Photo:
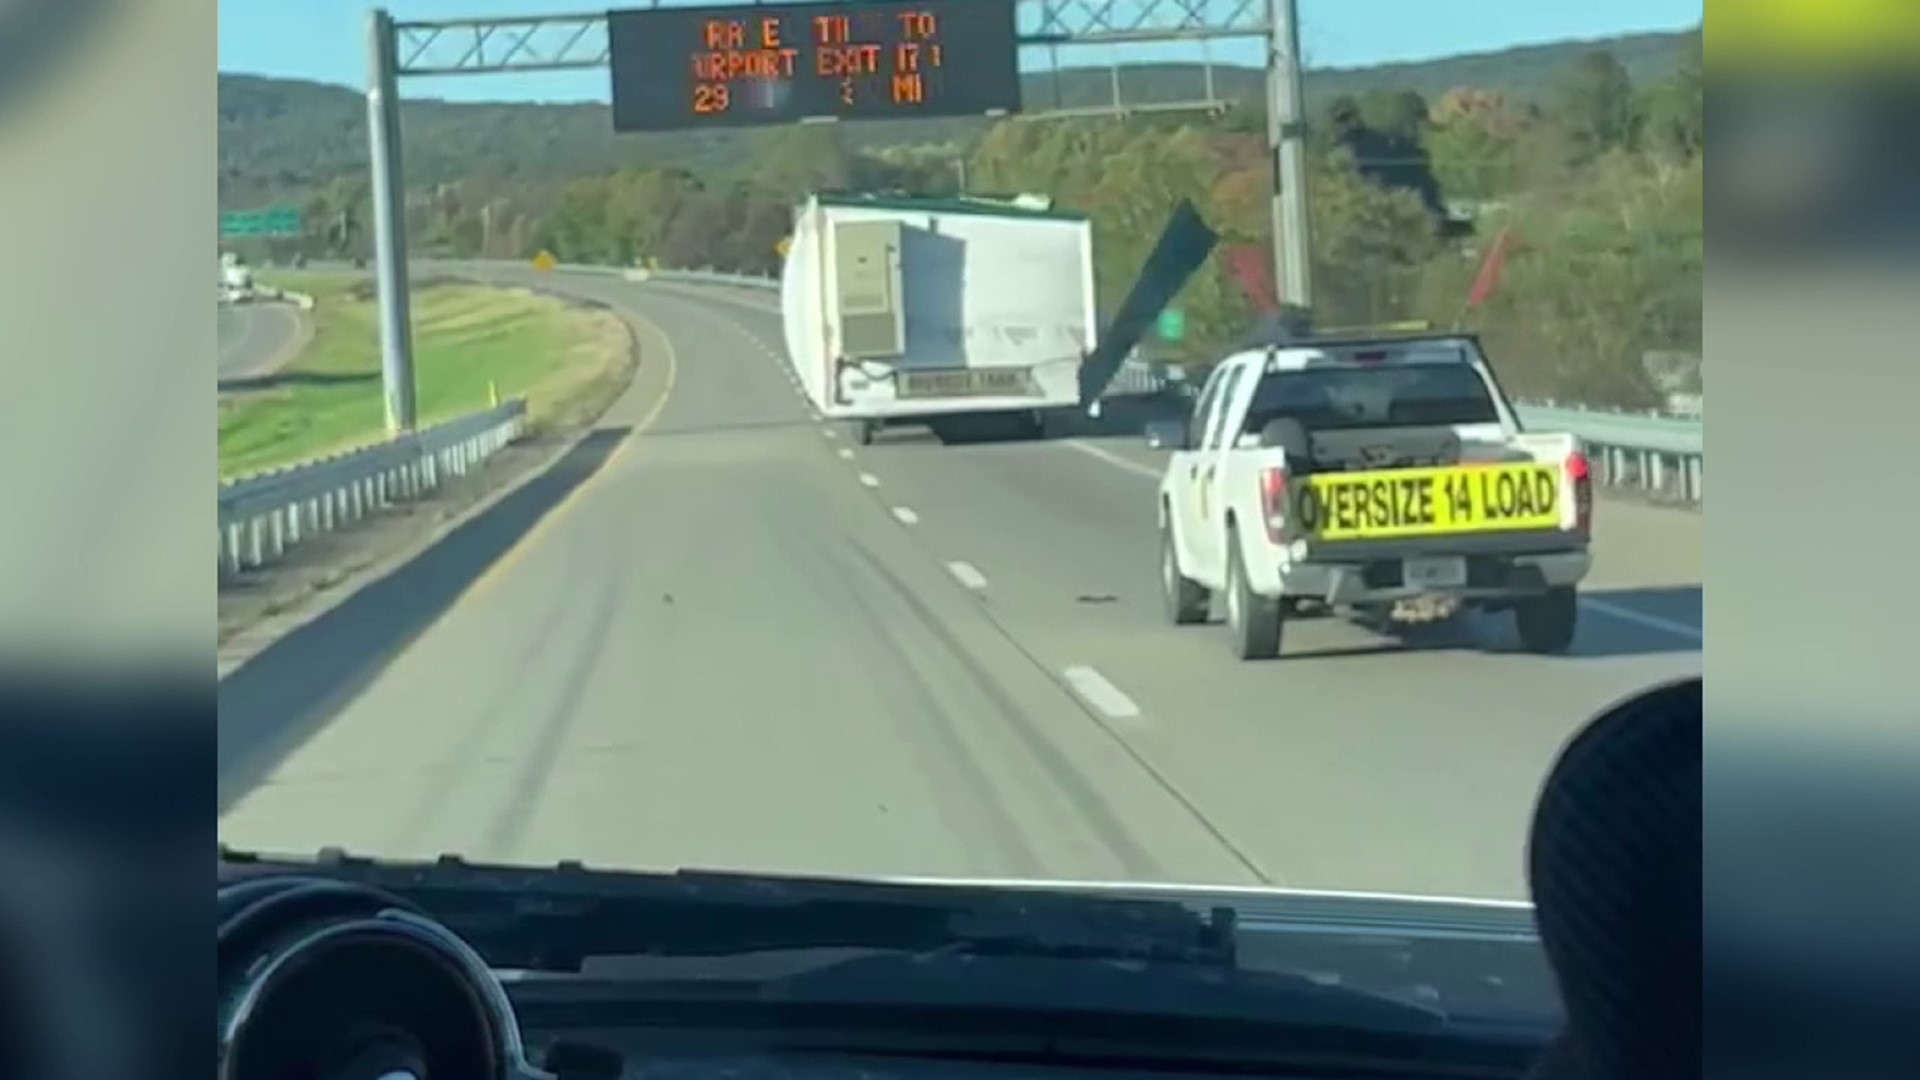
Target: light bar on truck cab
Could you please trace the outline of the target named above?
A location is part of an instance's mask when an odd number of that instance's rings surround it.
[[[1397,322],[1367,326],[1325,328],[1317,331],[1317,336],[1330,337],[1362,337],[1372,335],[1423,333],[1432,331],[1433,327],[1431,320],[1406,320]]]

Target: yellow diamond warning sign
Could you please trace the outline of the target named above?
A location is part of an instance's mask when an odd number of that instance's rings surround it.
[[[532,265],[535,270],[543,272],[551,271],[557,266],[557,260],[549,251],[541,250],[532,261]]]

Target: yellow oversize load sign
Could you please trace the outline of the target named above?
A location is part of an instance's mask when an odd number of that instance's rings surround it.
[[[1561,520],[1561,471],[1552,465],[1528,464],[1460,466],[1324,474],[1306,477],[1294,504],[1295,525],[1303,536],[1327,541],[1412,537],[1446,534],[1558,528]]]

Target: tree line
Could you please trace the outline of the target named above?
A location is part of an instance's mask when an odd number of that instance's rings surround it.
[[[1516,394],[1633,409],[1657,404],[1661,392],[1641,359],[1647,352],[1699,353],[1701,333],[1703,119],[1698,53],[1670,77],[1637,87],[1617,57],[1597,50],[1567,66],[1544,96],[1529,102],[1466,87],[1431,98],[1411,91],[1343,95],[1326,104],[1309,122],[1312,285],[1316,318],[1322,326],[1373,325],[1416,318],[1477,329]],[[1039,192],[1092,218],[1102,306],[1118,305],[1175,205],[1190,199],[1223,238],[1220,251],[1174,301],[1186,314],[1184,338],[1148,347],[1171,360],[1207,359],[1244,334],[1271,284],[1270,231],[1271,167],[1262,115],[1244,108],[1219,117],[1003,121],[962,142],[855,147],[834,126],[803,126],[764,134],[744,168],[700,173],[668,163],[545,180],[475,177],[408,194],[410,245],[417,256],[526,258],[543,249],[565,261],[775,273],[794,204],[811,191],[888,191],[925,195]],[[255,256],[367,257],[369,212],[364,174],[336,179],[306,200],[307,236],[256,248]],[[1485,304],[1468,310],[1467,295],[1487,251],[1503,233],[1505,258],[1498,284]]]

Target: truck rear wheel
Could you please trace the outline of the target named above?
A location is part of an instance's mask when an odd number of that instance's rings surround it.
[[[1170,621],[1176,625],[1192,625],[1205,622],[1210,612],[1210,595],[1205,587],[1185,576],[1179,564],[1177,549],[1171,523],[1167,522],[1161,526],[1161,577],[1164,607]]]
[[[1263,597],[1253,591],[1247,577],[1241,547],[1236,534],[1230,531],[1228,539],[1226,595],[1227,621],[1234,655],[1243,660],[1270,659],[1279,655],[1282,640],[1283,616],[1279,599]]]
[[[1576,590],[1572,587],[1559,587],[1551,590],[1544,595],[1519,601],[1514,607],[1515,623],[1523,648],[1536,654],[1558,654],[1566,652],[1571,646],[1577,632],[1578,606]]]

